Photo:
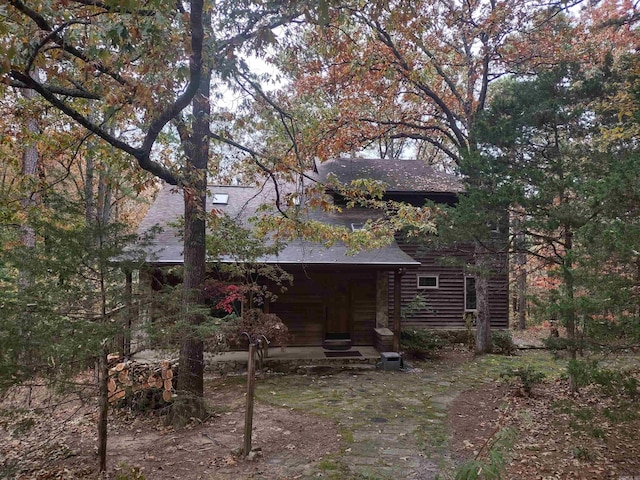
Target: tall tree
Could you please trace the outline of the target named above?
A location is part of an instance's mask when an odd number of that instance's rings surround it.
[[[273,29],[288,22],[302,11],[301,5],[278,2],[227,2],[151,0],[142,4],[128,2],[44,1],[9,0],[4,27],[6,31],[2,45],[6,58],[2,68],[4,84],[35,91],[51,105],[99,138],[134,157],[138,167],[183,190],[185,207],[184,283],[183,314],[193,324],[200,320],[193,307],[200,299],[204,281],[205,257],[205,196],[210,138],[233,143],[225,133],[224,125],[216,132],[210,128],[210,108],[217,98],[211,90],[214,76],[217,84],[234,75],[245,51],[263,48],[266,39],[273,38]],[[192,335],[186,335],[181,351],[181,370],[180,389],[197,399],[202,396],[203,355],[201,342]],[[158,143],[177,131],[182,147],[181,162],[165,158]],[[42,80],[34,79],[31,74],[36,67],[43,71]]]
[[[557,46],[563,44],[571,31],[569,25],[560,21],[563,4],[523,0],[508,0],[504,2],[420,0],[391,2],[342,3],[334,10],[326,27],[310,31],[296,44],[289,49],[284,67],[295,80],[297,99],[308,108],[307,116],[313,119],[308,130],[300,135],[320,158],[361,149],[381,139],[407,139],[413,142],[414,150],[453,168],[461,169],[464,158],[475,154],[478,145],[473,130],[474,121],[486,108],[490,83],[513,69],[517,70],[526,62],[553,63],[558,46],[541,51],[521,39],[533,36],[554,35]],[[476,283],[478,303],[478,352],[489,349],[489,313],[486,309],[488,288],[487,275],[479,273]],[[479,272],[488,272],[491,265],[483,265],[491,256],[484,239],[477,239],[475,256]],[[481,184],[487,180],[462,170],[471,184]]]
[[[630,94],[629,85],[619,80],[630,63],[628,52],[617,50],[606,55],[600,64],[571,64],[549,71],[539,72],[535,77],[507,80],[496,91],[491,106],[477,125],[478,138],[484,140],[482,154],[477,156],[473,166],[480,174],[494,179],[495,188],[490,196],[478,194],[475,206],[486,206],[500,202],[513,208],[513,215],[518,219],[516,235],[519,252],[526,250],[530,257],[539,259],[560,282],[553,305],[567,329],[570,351],[574,360],[578,346],[578,318],[588,331],[589,320],[613,314],[627,318],[629,294],[632,298],[637,266],[635,237],[629,234],[638,228],[635,214],[638,204],[637,189],[630,187],[637,179],[637,147],[628,134],[636,129],[626,117],[632,117],[637,108],[627,103],[627,114],[620,115],[619,105],[613,108],[612,100]]]

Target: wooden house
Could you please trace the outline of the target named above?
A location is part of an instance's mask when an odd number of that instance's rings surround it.
[[[264,306],[268,312],[277,314],[288,327],[292,337],[291,346],[324,346],[328,348],[344,348],[354,345],[374,345],[381,350],[398,349],[400,328],[465,329],[465,316],[475,311],[474,278],[467,267],[472,261],[472,249],[459,247],[435,251],[427,249],[420,241],[409,242],[399,237],[390,245],[349,255],[345,245],[335,244],[330,247],[300,239],[290,242],[275,255],[265,256],[260,262],[277,264],[293,275],[293,284],[273,302]],[[384,183],[386,188],[385,199],[400,201],[421,207],[427,199],[437,203],[453,205],[464,189],[457,177],[439,171],[419,161],[346,158],[320,163],[310,175],[320,182],[349,184],[353,179],[368,178]],[[173,224],[183,213],[182,196],[167,186],[160,192],[140,227],[140,231],[145,231],[156,225],[164,227],[149,249],[148,263],[155,268],[182,264],[182,241]],[[273,201],[273,190],[264,188],[236,186],[210,186],[207,209],[214,208],[242,222],[253,215],[259,206]],[[494,328],[506,328],[508,320],[508,286],[506,268],[490,280],[490,307],[491,323]],[[311,211],[309,215],[315,220],[348,228],[359,228],[373,213],[364,209],[345,209],[340,212]],[[344,201],[335,190],[328,188],[326,194],[335,202]]]

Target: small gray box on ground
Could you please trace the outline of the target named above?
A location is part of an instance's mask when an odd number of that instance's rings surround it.
[[[395,352],[381,352],[381,364],[383,370],[388,371],[399,371],[401,367],[401,357],[399,353]]]

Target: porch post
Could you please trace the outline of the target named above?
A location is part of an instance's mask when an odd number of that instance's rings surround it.
[[[376,277],[376,328],[389,328],[389,271],[378,271]]]
[[[401,320],[401,278],[404,272],[403,269],[399,269],[394,272],[394,298],[393,321],[393,350],[397,352],[400,350]]]

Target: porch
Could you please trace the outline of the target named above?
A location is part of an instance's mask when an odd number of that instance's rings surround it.
[[[261,360],[256,356],[258,364],[262,361],[263,370],[275,372],[305,372],[329,370],[346,370],[373,369],[380,358],[380,353],[372,346],[359,346],[346,350],[337,351],[325,349],[319,346],[303,346],[301,347],[287,347],[283,350],[279,347],[271,347]],[[248,356],[248,351],[232,351],[214,355],[205,354],[206,372],[223,374],[230,373],[238,373],[246,371]]]

